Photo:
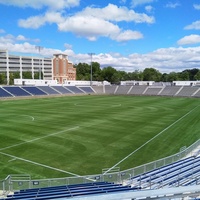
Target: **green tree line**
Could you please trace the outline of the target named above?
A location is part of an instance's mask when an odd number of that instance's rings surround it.
[[[163,73],[160,72],[154,68],[146,68],[142,71],[136,70],[132,72],[128,72],[122,71],[117,70],[111,66],[105,67],[101,69],[100,64],[97,62],[93,62],[92,65],[92,80],[95,81],[101,81],[105,80],[110,82],[113,83],[118,83],[121,81],[133,80],[140,81],[149,81],[162,82],[183,81],[191,81],[200,80],[200,70],[195,68],[193,69],[187,69],[181,72],[177,72]],[[90,65],[86,63],[80,63],[76,65],[75,64],[77,76],[77,80],[81,80],[90,81],[91,79],[91,65]]]
[[[9,75],[9,85],[13,85],[14,83],[14,79],[19,79],[20,77],[20,73],[18,72],[10,72]],[[4,71],[4,73],[0,73],[0,85],[6,85],[7,83],[7,75]],[[22,78],[25,79],[32,79],[32,73],[29,71],[25,72],[22,72]],[[34,79],[39,79],[39,72],[35,72],[34,77]]]
[[[136,70],[132,72],[128,72],[122,71],[117,70],[111,66],[108,66],[101,69],[100,64],[97,62],[93,62],[92,65],[92,80],[95,81],[104,81],[104,80],[108,81],[112,83],[118,83],[121,81],[133,80],[140,81],[151,81],[162,82],[183,81],[191,81],[200,80],[200,69],[195,68],[193,69],[187,69],[181,72],[177,72],[163,73],[160,72],[154,68],[147,68],[142,71]],[[81,80],[90,81],[91,79],[91,65],[86,63],[80,63],[76,65],[75,65],[77,77],[76,78],[77,80]],[[12,85],[14,84],[14,79],[20,78],[20,73],[18,72],[11,72],[9,75],[9,84]],[[0,73],[0,85],[8,84],[7,83],[7,78],[6,73]],[[25,79],[32,79],[32,75],[30,71],[27,71],[22,73],[22,78]],[[35,73],[34,75],[34,79],[39,79],[39,73]]]

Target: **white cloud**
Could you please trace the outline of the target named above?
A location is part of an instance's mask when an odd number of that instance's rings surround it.
[[[114,21],[118,22],[123,21],[139,23],[154,23],[155,21],[154,17],[146,15],[147,14],[141,13],[137,13],[133,10],[130,10],[126,7],[119,7],[113,4],[107,4],[109,5],[103,8],[98,8],[88,7],[81,12],[80,12],[75,15],[86,16],[92,16],[98,18],[99,18],[110,21]]]
[[[111,23],[107,21],[97,18],[89,16],[82,17],[80,16],[74,16],[67,18],[62,24],[61,22],[58,26],[60,31],[64,31],[71,32],[75,33],[76,35],[88,38],[90,40],[96,40],[98,37],[102,36],[107,37],[115,36],[114,35],[119,33],[120,32],[120,28],[118,26]]]
[[[4,29],[0,29],[0,34],[3,33],[5,33],[5,30]]]
[[[64,46],[66,49],[72,49],[72,45],[70,44],[65,43]]]
[[[196,10],[200,10],[200,4],[194,4],[193,6]]]
[[[166,4],[166,7],[169,8],[175,8],[181,5],[178,3],[174,3],[170,2]]]
[[[133,10],[130,10],[126,7],[119,7],[110,3],[109,5],[103,8],[98,8],[88,7],[82,11],[75,14],[71,16],[62,16],[62,12],[52,12],[48,11],[43,15],[36,16],[32,16],[26,19],[21,19],[17,22],[20,27],[27,28],[38,29],[38,28],[47,24],[56,23],[58,26],[58,30],[66,32],[71,32],[78,36],[87,38],[88,40],[93,41],[97,40],[97,38],[102,37],[108,37],[113,40],[120,41],[125,41],[134,39],[138,39],[142,38],[142,34],[133,30],[126,30],[122,31],[121,28],[114,22],[120,22],[122,21],[140,23],[154,23],[154,17],[151,17],[143,13],[142,14],[134,12]]]
[[[0,4],[16,6],[21,7],[30,7],[36,9],[40,9],[44,7],[46,7],[53,10],[63,10],[65,8],[74,7],[79,5],[80,1],[81,0],[61,0],[57,1],[53,0],[42,0],[44,1],[38,0],[5,0],[0,0]]]
[[[18,35],[16,38],[16,40],[22,41],[26,41],[29,40],[22,35]]]
[[[145,54],[140,54],[136,53],[125,56],[121,55],[118,53],[102,53],[94,55],[93,60],[100,63],[101,67],[106,66],[111,66],[119,70],[130,72],[137,70],[141,71],[148,67],[152,67],[158,70],[163,73],[168,73],[174,71],[182,71],[186,69],[198,68],[200,64],[199,52],[200,54],[200,47],[190,47],[186,48],[180,47],[178,48],[166,48],[158,49],[152,52]],[[35,47],[35,45],[27,42],[21,43],[16,43],[16,37],[12,35],[7,35],[0,38],[0,49],[8,49],[9,53],[15,52],[32,55],[38,54],[38,50]],[[57,49],[45,48],[41,51],[41,55],[45,57],[52,57],[56,53],[64,53],[69,56],[69,60],[75,63],[83,62],[90,63],[90,57],[86,54],[76,54],[71,48],[67,48],[72,46],[65,43],[66,50],[62,51]]]
[[[150,5],[146,6],[145,5],[145,10],[150,13],[154,11],[154,8]]]
[[[200,20],[198,21],[196,21],[189,25],[183,28],[186,30],[190,30],[192,29],[199,30],[200,28]]]
[[[27,19],[20,19],[18,22],[18,24],[20,27],[27,28],[37,29],[42,26],[46,24],[47,23],[49,24],[54,23],[58,23],[63,21],[63,19],[61,15],[61,13],[57,12],[46,12],[45,15],[34,16],[30,17]]]
[[[156,0],[132,0],[131,5],[132,3],[133,8],[134,7],[145,4],[154,2]]]
[[[140,33],[141,32],[128,30],[120,33],[115,37],[113,39],[117,41],[122,42],[132,40],[137,40],[143,38],[143,35]]]
[[[193,35],[186,36],[182,38],[177,42],[179,45],[183,45],[194,44],[200,43],[200,35],[196,35],[192,34]]]

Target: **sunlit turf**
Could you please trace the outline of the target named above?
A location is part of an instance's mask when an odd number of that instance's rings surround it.
[[[0,180],[11,174],[29,174],[35,178],[47,178],[73,176],[73,174],[82,175],[101,173],[103,168],[109,168],[113,166],[125,157],[155,136],[156,137],[138,151],[129,157],[119,165],[121,170],[131,168],[178,152],[181,147],[190,145],[200,138],[200,99],[190,98],[147,97],[133,96],[89,96],[74,96],[50,98],[42,98],[10,100],[0,101]]]

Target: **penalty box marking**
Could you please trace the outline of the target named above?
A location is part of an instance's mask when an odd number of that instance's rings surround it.
[[[153,140],[167,130],[180,121],[192,112],[198,107],[200,106],[199,104],[198,106],[197,106],[188,112],[177,120],[164,129],[152,138],[146,142],[138,148],[132,152],[128,155],[113,166],[103,173],[103,175],[107,174],[109,172],[114,168],[116,167],[124,161],[128,159],[131,156],[142,148]]]
[[[65,130],[54,133],[47,135],[46,135],[42,137],[37,138],[24,142],[23,142],[13,145],[6,147],[0,149],[0,151],[8,149],[14,147],[29,143],[34,142],[38,140],[46,138],[52,136],[60,134],[66,132],[78,129],[80,127],[78,126],[74,127],[68,129],[65,129]]]
[[[5,153],[1,152],[0,153],[1,154],[5,156],[11,157],[13,161],[15,159],[23,161],[29,163],[39,166],[50,169],[56,171],[61,172],[63,173],[72,175],[77,177],[81,177],[80,175],[67,171],[63,170],[53,167],[39,163],[29,160],[15,156]]]

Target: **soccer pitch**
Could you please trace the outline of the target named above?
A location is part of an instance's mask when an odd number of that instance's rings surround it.
[[[179,152],[181,147],[190,145],[200,138],[200,99],[188,98],[153,97],[131,96],[88,96],[72,96],[45,98],[41,98],[10,100],[0,101],[0,179],[4,179],[8,174],[29,174],[34,178],[53,178],[101,173],[103,168],[110,168],[116,165],[122,170],[134,167]]]

